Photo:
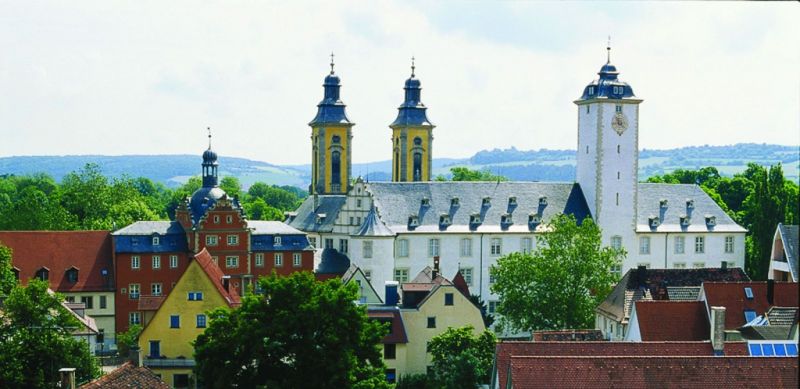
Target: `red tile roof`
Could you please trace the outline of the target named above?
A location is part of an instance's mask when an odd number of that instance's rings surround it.
[[[709,306],[721,306],[726,307],[725,328],[730,331],[746,324],[744,310],[753,310],[758,315],[762,315],[768,311],[771,306],[790,307],[798,307],[798,284],[790,282],[775,282],[773,304],[769,304],[767,300],[767,282],[705,282],[703,286],[703,293]],[[746,299],[744,287],[752,288],[754,299]]]
[[[667,356],[661,357],[639,356],[611,357],[566,357],[562,356],[534,357],[515,356],[511,358],[510,378],[514,389],[545,388],[665,388],[669,387],[692,388],[708,388],[712,387],[733,389],[738,388],[768,387],[773,388],[798,388],[798,358],[715,357],[711,356]]]
[[[457,271],[452,280],[453,285],[467,298],[470,299],[470,294],[469,287],[465,279],[460,270]]]
[[[137,309],[140,311],[157,311],[166,298],[165,296],[140,296]]]
[[[710,340],[710,326],[705,308],[705,304],[701,301],[637,301],[635,305],[637,319],[642,341],[697,341]]]
[[[370,319],[385,320],[390,320],[391,327],[390,328],[390,332],[382,339],[382,343],[387,344],[408,343],[408,339],[406,334],[402,317],[397,309],[387,310],[368,309],[367,315]]]
[[[122,366],[102,377],[81,386],[81,389],[107,388],[118,389],[141,388],[164,389],[168,389],[171,387],[160,379],[156,374],[146,367],[134,367],[130,362],[126,362]]]
[[[24,283],[35,276],[36,272],[43,267],[49,270],[50,289],[60,292],[96,291],[114,291],[114,286],[112,245],[109,231],[0,231],[0,243],[13,249],[12,263],[19,271],[20,280]],[[73,266],[78,270],[77,283],[69,282],[65,272]],[[102,273],[103,269],[108,273],[105,277]]]
[[[664,356],[711,356],[714,352],[710,341],[696,342],[613,342],[602,341],[582,342],[567,341],[563,342],[515,342],[501,342],[496,345],[495,368],[500,388],[505,388],[507,372],[511,356],[651,356],[655,355]],[[748,355],[746,344],[742,343],[729,347],[730,343],[725,343],[725,355]]]
[[[603,339],[601,331],[596,329],[575,329],[571,330],[563,330],[541,331],[534,331],[532,337],[535,342],[547,341],[602,341]]]
[[[212,258],[206,249],[204,247],[200,252],[195,255],[194,259],[204,271],[230,307],[241,305],[240,297],[236,291],[232,286],[226,289],[222,282],[224,274],[218,266],[214,263]]]

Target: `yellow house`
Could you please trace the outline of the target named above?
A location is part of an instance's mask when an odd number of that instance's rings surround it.
[[[387,281],[386,305],[369,308],[368,313],[371,318],[391,323],[390,332],[383,340],[383,360],[387,367],[387,378],[391,383],[405,375],[426,373],[428,368],[432,364],[431,357],[427,350],[427,346],[431,339],[443,333],[449,328],[455,328],[471,325],[476,336],[486,330],[480,309],[466,297],[468,290],[461,290],[452,282],[441,276],[435,274],[428,266],[411,282],[402,284],[402,301],[398,306],[396,299],[391,297],[396,291],[396,284]]]
[[[204,249],[195,256],[172,290],[147,324],[139,338],[139,346],[142,351],[143,365],[150,368],[172,387],[179,388],[189,388],[194,380],[192,370],[195,365],[193,358],[194,349],[192,343],[206,328],[208,321],[207,312],[219,307],[234,307],[240,305],[240,299],[234,288],[228,286],[223,273]]]

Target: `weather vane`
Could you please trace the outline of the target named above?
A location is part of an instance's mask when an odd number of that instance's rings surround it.
[[[331,59],[331,63],[330,64],[331,70],[330,74],[333,75],[334,73],[334,54],[332,51],[330,55]]]
[[[611,47],[610,40],[611,42],[611,37],[609,34],[607,44],[607,63],[610,63],[610,55]]]
[[[211,126],[207,127],[209,143],[209,149],[211,149],[211,136],[212,138],[211,131],[210,127]]]
[[[411,71],[412,69],[411,77],[414,77],[415,75],[415,58],[416,57],[412,56],[412,60]]]

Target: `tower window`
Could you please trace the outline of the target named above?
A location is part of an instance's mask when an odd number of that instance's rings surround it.
[[[415,137],[413,141],[414,145],[417,146],[421,146],[422,142],[421,138],[419,137]]]
[[[620,154],[621,152],[621,150],[620,145],[617,145],[617,153]]]
[[[413,156],[413,181],[418,182],[418,181],[422,181],[421,172],[422,154],[420,153],[414,153]],[[416,138],[415,141],[416,142],[419,138]]]
[[[335,144],[339,144],[341,139],[340,136],[336,135],[335,134],[332,138],[332,143]]]
[[[617,113],[621,113],[622,111],[622,106],[617,104],[615,108]],[[615,89],[614,93],[617,94],[621,93],[622,92],[618,92],[617,89],[618,87],[613,88]]]
[[[588,105],[586,105],[586,113],[590,113],[590,106]]]
[[[333,151],[331,157],[331,167],[332,175],[331,184],[336,185],[341,184],[341,156],[339,151]]]
[[[594,87],[592,86],[591,85],[588,89],[588,94],[590,95],[594,95],[595,91]],[[588,109],[588,106],[587,107]]]
[[[616,204],[618,207],[619,203],[619,193],[616,193]]]
[[[618,170],[617,174],[617,178],[619,181],[620,177],[620,173]]]

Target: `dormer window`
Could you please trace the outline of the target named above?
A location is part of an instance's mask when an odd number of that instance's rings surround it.
[[[652,228],[657,228],[660,224],[660,218],[657,216],[653,216],[651,215],[648,219],[649,223],[649,226]]]
[[[415,228],[419,226],[419,219],[417,215],[410,215],[408,219],[408,228],[411,229]]]
[[[501,216],[501,224],[506,225],[514,224],[513,223],[512,214],[508,213],[503,213]]]
[[[460,205],[460,199],[457,197],[455,197],[451,199],[451,207],[459,207]]]
[[[687,199],[686,202],[686,206],[687,210],[692,209],[694,209],[695,205],[694,204],[694,200],[692,199]]]
[[[680,216],[680,223],[681,227],[688,227],[690,224],[690,219],[687,215],[684,215]]]
[[[430,199],[426,197],[423,197],[421,200],[421,206],[424,207],[429,207],[430,205]]]
[[[132,238],[131,239],[131,243],[133,246],[137,246],[139,242],[138,239],[139,238],[134,237]]]
[[[548,204],[548,200],[546,196],[542,196],[540,197],[539,198],[539,206],[547,206]]]
[[[541,222],[541,215],[537,213],[530,213],[529,216],[528,223],[533,225],[540,224]]]
[[[618,95],[623,94],[624,88],[620,86],[614,86],[613,89],[613,94],[617,94]],[[621,112],[621,106],[618,105],[617,108],[618,109],[617,112]]]
[[[78,269],[74,267],[72,267],[66,271],[66,275],[68,282],[72,283],[76,283],[78,280]]]
[[[49,271],[50,270],[45,267],[41,267],[35,274],[35,278],[37,278],[43,281],[45,281],[49,280]]]
[[[705,215],[705,219],[707,226],[712,227],[716,225],[716,217],[712,215]]]
[[[282,241],[281,236],[275,236],[273,239],[273,245],[276,246],[280,246],[282,245]]]
[[[440,215],[439,222],[440,226],[449,226],[451,223],[451,218],[449,214],[444,213]]]
[[[160,238],[156,236],[152,237],[152,244],[153,246],[157,246],[160,245]]]
[[[588,89],[588,95],[590,95],[590,96],[595,94],[595,88],[594,86],[590,86]]]
[[[318,224],[322,224],[326,217],[326,214],[324,213],[318,213],[316,216],[316,223]]]
[[[489,207],[491,204],[491,198],[489,197],[484,197],[482,200],[482,207]]]
[[[508,205],[514,207],[512,206],[517,206],[517,198],[514,196],[510,196],[508,200]]]
[[[473,227],[481,224],[481,217],[479,213],[474,213],[470,215],[470,219],[469,220],[470,226],[474,226]]]
[[[659,202],[660,208],[664,209],[668,207],[668,200],[662,198]]]

